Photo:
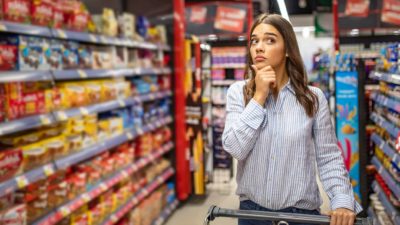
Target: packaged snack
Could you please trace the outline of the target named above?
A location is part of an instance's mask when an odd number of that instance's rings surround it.
[[[101,223],[104,219],[104,217],[102,211],[103,211],[102,204],[100,204],[99,200],[96,200],[89,203],[89,213],[88,211],[89,224],[93,225],[97,224],[101,224]]]
[[[117,98],[117,88],[115,84],[116,83],[111,80],[106,80],[102,81],[102,101],[106,101],[113,100]]]
[[[63,83],[57,84],[61,91],[62,107],[63,108],[65,109],[78,107],[82,106],[87,105],[87,96],[85,91],[85,87],[79,82],[65,82],[67,83]]]
[[[100,140],[104,140],[108,139],[111,134],[110,131],[110,121],[108,120],[99,120],[98,125],[98,139]]]
[[[18,47],[15,45],[4,44],[0,44],[0,70],[2,71],[6,71],[17,70],[18,68],[18,64],[17,66],[18,60]]]
[[[111,50],[113,50],[113,54],[112,52],[114,62],[113,63],[113,68],[127,68],[128,66],[128,52],[127,48],[116,47]]]
[[[30,15],[31,1],[29,0],[3,0],[3,4],[2,13],[4,17],[5,20],[17,22],[26,23],[30,21]]]
[[[65,137],[62,135],[61,135],[48,139],[47,139],[42,142],[51,159],[57,159],[60,157],[67,155],[69,151],[68,150],[68,146],[66,142]]]
[[[65,19],[64,16],[63,6],[62,2],[54,1],[52,2],[53,10],[53,20],[52,27],[58,29],[64,28],[63,27]]]
[[[67,42],[63,42],[63,57],[62,59],[63,69],[77,69],[79,66],[79,53],[78,48],[79,44],[76,42],[69,41]]]
[[[0,84],[0,122],[3,122],[6,118],[6,99],[5,88],[3,84]]]
[[[111,69],[113,66],[113,59],[112,54],[108,51],[102,50],[97,48],[92,51],[93,63],[92,68],[95,69]]]
[[[101,102],[101,99],[102,85],[100,82],[93,81],[89,82],[81,83],[84,84],[86,92],[88,99],[88,104],[93,104]]]
[[[129,13],[123,13],[123,14],[119,16],[118,20],[119,26],[119,33],[124,37],[125,37],[133,39],[135,35],[135,17],[133,14]]]
[[[115,16],[115,14],[113,10],[108,8],[104,8],[103,10],[102,19],[102,28],[103,34],[107,35],[108,36],[113,36],[113,37],[117,36],[118,32],[118,22]]]
[[[50,206],[50,208],[54,208],[57,207],[67,201],[68,201],[68,184],[66,180],[66,171],[64,170],[60,170],[62,171],[58,171],[54,174],[48,178],[49,182],[49,184],[47,190],[49,194],[48,199]]]
[[[116,117],[114,118],[110,118],[109,121],[109,134],[111,134],[111,136],[115,136],[119,135],[123,133],[123,119],[121,118]]]
[[[29,93],[25,93],[23,96],[23,102],[22,102],[24,110],[23,111],[23,116],[35,115],[40,114],[46,113],[45,100],[45,96],[43,91],[37,91],[39,92]]]
[[[0,182],[2,182],[11,178],[19,173],[22,169],[23,158],[22,151],[19,147],[15,149],[5,150],[1,150],[0,153]]]
[[[67,129],[66,132],[68,135],[82,134],[83,131],[84,133],[85,127],[85,122],[84,117],[78,116],[70,118],[67,122],[66,129]]]
[[[19,70],[23,71],[40,70],[48,70],[49,66],[45,63],[43,46],[45,45],[43,39],[34,37],[23,36],[19,36]]]
[[[61,109],[61,93],[59,88],[55,87],[54,88],[50,88],[45,90],[45,106],[46,112],[52,112]]]
[[[82,149],[83,143],[83,138],[81,134],[77,134],[79,135],[72,135],[66,136],[66,138],[68,145],[69,152],[74,152]]]
[[[22,116],[23,116],[23,112],[24,110],[22,106],[23,106],[23,98],[22,85],[19,83],[6,83],[8,84],[4,84],[6,96],[5,103],[6,118],[10,120],[16,119]]]
[[[32,24],[34,24],[42,26],[50,26],[53,19],[53,5],[51,1],[49,0],[34,0],[32,1],[31,10],[31,20]]]
[[[43,146],[41,142],[36,143],[32,144],[22,147],[23,159],[23,167],[24,171],[28,171],[33,169],[38,166],[48,163],[50,160],[50,156],[47,151],[47,149]]]
[[[0,224],[9,225],[26,225],[27,223],[27,212],[26,205],[24,204],[20,204],[6,209],[2,211],[0,211]]]
[[[92,68],[93,60],[91,47],[87,45],[80,44],[78,50],[78,60],[79,68],[84,69],[90,69]]]
[[[120,98],[126,98],[130,96],[131,96],[131,92],[130,83],[125,81],[126,80],[117,80],[115,84],[115,86],[117,90],[117,97]]]
[[[92,114],[94,115],[89,115],[84,117],[84,124],[83,141],[82,146],[83,144],[83,148],[87,147],[96,143],[97,139],[98,131],[97,118],[97,114]]]
[[[71,199],[76,198],[76,196],[86,191],[87,174],[83,172],[78,171],[74,171],[67,175],[68,185],[69,183],[69,198]]]
[[[63,61],[63,54],[64,50],[63,49],[63,45],[60,41],[54,40],[50,40],[47,42],[49,42],[44,49],[46,62],[49,66],[51,70],[61,70],[63,67],[62,63]]]

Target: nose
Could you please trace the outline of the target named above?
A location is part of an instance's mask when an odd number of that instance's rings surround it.
[[[264,47],[262,42],[260,41],[256,44],[255,48],[256,52],[264,52]]]

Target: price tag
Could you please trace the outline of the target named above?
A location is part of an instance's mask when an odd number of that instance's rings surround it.
[[[146,189],[143,190],[144,197],[148,196],[149,195],[149,191]]]
[[[87,73],[83,70],[79,70],[77,71],[81,79],[82,78],[87,78],[88,77]]]
[[[164,180],[162,177],[158,177],[157,180],[158,183],[161,184],[165,181]]]
[[[91,42],[95,42],[96,44],[97,40],[97,39],[95,35],[91,34],[90,33],[89,38]]]
[[[138,203],[138,199],[135,197],[133,200],[133,204],[136,205]]]
[[[91,200],[90,196],[86,193],[82,195],[82,198],[85,203],[90,202],[88,201],[92,201]]]
[[[43,167],[44,174],[48,177],[54,174],[55,170],[54,172],[54,167],[51,165],[47,165]]]
[[[103,191],[106,191],[107,190],[107,186],[103,183],[100,185],[100,189]]]
[[[104,44],[108,43],[107,42],[107,38],[103,36],[101,36],[101,42]]]
[[[41,124],[43,125],[47,125],[51,124],[51,121],[49,117],[45,115],[41,115],[40,118]]]
[[[66,39],[67,37],[66,33],[62,30],[57,30],[58,36],[63,39]]]
[[[118,99],[119,106],[122,107],[126,107],[126,104],[124,100],[120,99]]]
[[[7,27],[3,24],[0,24],[0,31],[7,31]]]
[[[84,115],[88,115],[89,113],[89,112],[85,107],[81,107],[80,110],[81,114]]]
[[[71,212],[71,210],[67,207],[61,207],[60,210],[61,215],[64,217],[68,216]]]
[[[15,178],[17,183],[18,188],[21,188],[19,189],[26,187],[29,183],[28,179],[23,175],[20,176]]]
[[[129,132],[127,132],[126,135],[128,139],[128,140],[132,140],[133,138],[133,134]]]
[[[59,111],[57,114],[58,119],[62,121],[68,120],[66,119],[68,118],[65,112],[63,111]]]
[[[121,173],[123,178],[128,178],[129,176],[129,175],[126,171],[122,171]]]
[[[116,215],[112,215],[111,217],[111,221],[114,223],[116,223],[118,221],[118,217],[117,219]]]

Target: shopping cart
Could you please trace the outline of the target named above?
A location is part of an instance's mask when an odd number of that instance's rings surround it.
[[[227,217],[245,219],[259,220],[272,221],[273,224],[278,225],[287,225],[291,222],[298,223],[329,225],[331,219],[327,216],[314,215],[296,214],[287,213],[271,212],[260,211],[244,210],[238,210],[226,209],[220,208],[216,206],[211,206],[209,210],[206,218],[203,225],[208,225],[217,217]],[[357,218],[354,224],[357,225],[373,225],[371,220],[368,218]]]

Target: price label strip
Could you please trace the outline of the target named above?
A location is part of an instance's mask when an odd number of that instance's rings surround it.
[[[81,114],[84,115],[88,115],[89,113],[89,112],[85,107],[81,107],[80,110]]]
[[[126,135],[128,139],[128,140],[132,140],[133,138],[133,134],[131,132],[127,132]]]
[[[54,174],[55,173],[54,168],[52,165],[47,165],[43,167],[44,174],[48,177]]]
[[[71,212],[71,210],[67,207],[62,207],[61,209],[60,207],[60,212],[63,217],[64,217],[68,216]]]
[[[7,27],[5,25],[0,23],[0,31],[7,31]]]
[[[90,202],[88,201],[92,201],[91,200],[90,196],[86,193],[82,195],[82,198],[85,203]]]
[[[42,125],[47,125],[51,124],[51,121],[49,117],[50,116],[42,115],[41,114],[40,119]]]
[[[118,99],[119,106],[122,107],[126,107],[126,104],[124,100],[120,99]]]
[[[87,78],[88,77],[87,73],[83,70],[79,70],[77,71],[81,79],[82,78]]]
[[[15,178],[17,183],[18,188],[21,188],[19,189],[26,187],[29,183],[28,179],[23,175],[20,176]]]
[[[96,36],[95,36],[92,34],[90,34],[89,37],[90,41],[96,43],[98,42]]]
[[[64,111],[59,111],[57,114],[58,119],[62,121],[64,121],[68,119],[68,117]]]
[[[66,35],[65,31],[61,30],[57,30],[58,36],[63,39],[67,39],[67,35]]]

